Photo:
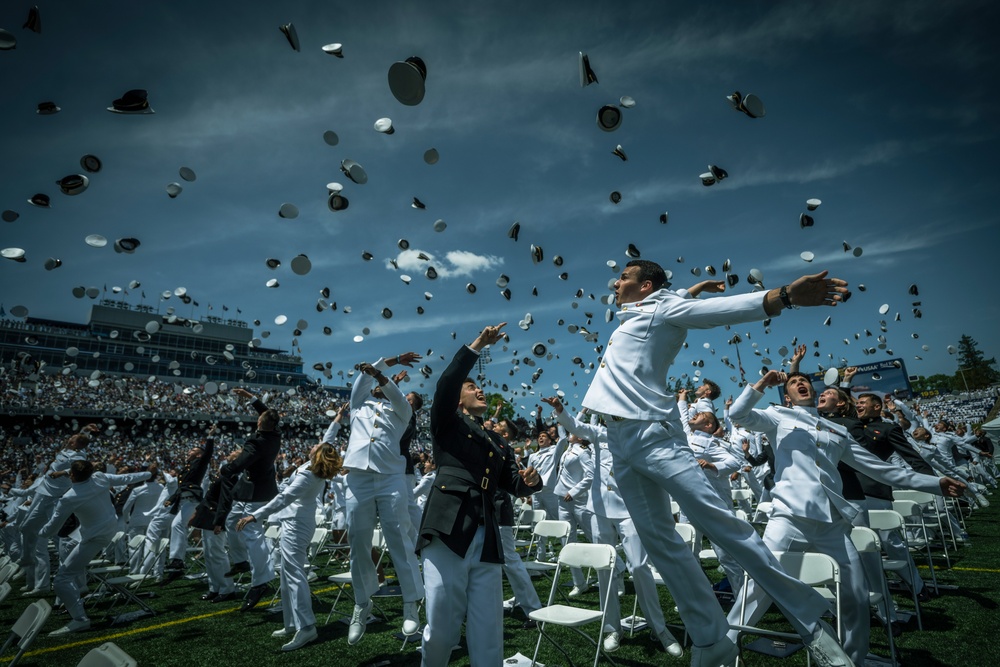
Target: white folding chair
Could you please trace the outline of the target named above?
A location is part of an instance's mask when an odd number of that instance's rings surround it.
[[[930,515],[936,523],[937,528],[936,535],[940,541],[947,568],[951,568],[950,555],[948,545],[950,541],[954,550],[958,551],[950,515],[946,505],[941,498],[931,493],[913,490],[893,489],[893,500],[910,500],[916,502],[923,508],[925,517]],[[941,501],[942,512],[938,508],[938,501]]]
[[[878,582],[869,582],[873,589],[869,591],[869,601],[871,606],[875,606],[881,610],[883,623],[887,634],[891,659],[893,667],[898,666],[898,661],[892,629],[889,608],[893,604],[884,573]],[[881,554],[881,543],[877,532],[867,527],[861,526],[852,527],[851,538],[853,543],[859,554]]]
[[[17,563],[9,562],[0,566],[0,583],[4,583],[11,579],[18,569]]]
[[[531,538],[526,539],[518,538],[519,533],[526,531],[530,532],[538,522],[546,519],[546,515],[544,510],[534,510],[529,507],[519,515],[517,525],[513,526],[513,531],[515,539],[515,547],[526,547],[531,544]]]
[[[9,637],[0,650],[0,656],[13,644],[17,646],[18,651],[7,667],[13,667],[18,663],[22,656],[32,643],[51,613],[51,606],[46,600],[42,599],[34,602],[27,607],[13,625]]]
[[[328,581],[332,583],[337,590],[337,595],[325,622],[328,623],[333,614],[337,609],[338,604],[347,587],[351,585],[352,581],[351,573],[348,569],[348,571],[337,573],[328,577]],[[373,530],[372,549],[378,550],[379,554],[378,559],[375,565],[376,571],[387,553],[388,548],[380,529]],[[350,613],[340,613],[338,620],[345,621],[351,617]],[[353,596],[350,597],[352,612],[354,604]]]
[[[568,652],[546,631],[546,626],[553,625],[569,628],[595,645],[594,667],[600,659],[605,616],[613,586],[608,586],[601,609],[594,610],[572,605],[554,604],[555,596],[559,586],[560,574],[564,568],[591,568],[598,571],[608,570],[610,575],[614,569],[616,561],[616,552],[613,546],[603,544],[571,543],[564,546],[559,554],[547,605],[528,614],[529,619],[536,622],[539,635],[532,661],[535,665],[543,636],[555,646],[573,664]],[[595,638],[582,631],[581,627],[595,622],[599,622]]]
[[[898,533],[904,545],[907,545],[905,530],[905,521],[902,515],[894,510],[869,510],[869,525],[874,530],[892,531]],[[882,564],[884,572],[894,572],[898,577],[900,572],[908,571],[912,581],[916,580],[919,575],[911,558],[904,560],[894,560],[883,557]],[[922,630],[922,622],[920,604],[916,591],[916,587],[910,587],[911,597],[914,604],[919,629]]]
[[[768,501],[764,501],[758,503],[755,509],[750,522],[762,524],[766,523],[772,510],[772,503]]]
[[[923,551],[931,576],[931,588],[937,593],[938,587],[928,531],[924,518],[924,507],[915,500],[893,500],[892,509],[899,512],[904,519],[905,529],[914,531],[924,544],[922,549],[915,545],[911,546],[911,551]]]
[[[833,587],[833,600],[832,611],[836,618],[836,635],[842,643],[841,612],[841,581],[839,564],[829,555],[812,552],[782,552],[775,554],[779,562],[786,573],[808,585],[818,589]],[[738,631],[737,642],[739,653],[737,664],[741,661],[744,648],[757,652],[778,657],[785,657],[802,648],[801,637],[796,633],[783,632],[746,625],[746,598],[744,594],[740,609],[740,623],[730,626]],[[745,635],[757,635],[760,639],[744,646],[742,640]],[[745,573],[743,585],[745,594],[747,584],[751,577]],[[807,651],[807,665],[812,664]]]
[[[538,573],[549,578],[557,567],[557,563],[542,560],[542,550],[547,544],[549,540],[555,539],[562,543],[569,535],[572,525],[567,521],[552,520],[546,519],[536,523],[532,530],[532,537],[527,550],[528,558],[523,562],[528,573]],[[535,555],[534,560],[530,557],[533,550]]]
[[[98,647],[93,649],[86,654],[77,665],[77,667],[137,667],[138,662],[119,647],[110,641]]]
[[[0,585],[0,604],[8,597],[11,592],[12,588],[11,584],[9,582],[5,582]]]
[[[128,574],[107,578],[103,583],[117,594],[107,613],[109,618],[113,609],[119,602],[135,604],[140,608],[136,611],[120,614],[112,618],[112,625],[128,622],[157,615],[155,610],[142,599],[143,594],[151,598],[153,594],[145,594],[139,591],[143,585],[156,579],[156,575],[151,572],[146,574]],[[154,563],[168,549],[170,540],[166,537],[159,540],[154,556]]]

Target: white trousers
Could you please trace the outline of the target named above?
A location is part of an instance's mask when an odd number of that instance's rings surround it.
[[[282,520],[279,541],[279,551],[281,559],[281,568],[280,591],[284,628],[293,628],[297,631],[315,624],[311,596],[306,567],[308,546],[315,531],[315,515],[310,511],[308,516],[296,517]]]
[[[51,517],[58,499],[50,496],[37,493],[33,496],[29,509],[20,526],[22,537],[21,565],[24,571],[25,585],[35,589],[48,590],[50,583],[50,567],[48,555],[47,540],[40,539],[40,531]]]
[[[521,607],[526,615],[540,608],[541,604],[539,597],[520,555],[516,551],[515,540],[512,527],[508,526],[500,526],[500,531],[504,558],[503,571],[509,582],[517,604]]]
[[[813,551],[829,555],[840,564],[841,582],[841,623],[844,650],[856,665],[863,665],[868,652],[870,628],[868,586],[859,555],[850,538],[851,525],[840,519],[832,523],[773,513],[765,527],[763,539],[768,548],[775,552],[792,552]],[[740,620],[741,599],[746,596],[746,624],[754,625],[763,617],[771,603],[770,598],[756,585],[754,580],[750,580],[747,587],[741,591],[729,616],[730,623],[738,624]],[[737,631],[730,631],[730,639],[736,640]]]
[[[448,663],[452,649],[459,642],[463,620],[466,626],[466,639],[471,667],[496,667],[503,664],[502,581],[500,564],[480,562],[485,534],[485,528],[480,526],[464,558],[458,556],[436,537],[421,550],[427,592],[426,615],[427,620],[422,637],[422,667],[445,667]]]
[[[348,473],[346,499],[348,540],[350,545],[350,569],[356,604],[365,605],[379,588],[377,574],[371,555],[373,533],[378,519],[402,592],[403,602],[416,602],[424,597],[424,590],[414,544],[411,538],[410,521],[406,498],[411,495],[404,474],[385,474],[368,471],[353,470]]]
[[[156,555],[160,539],[169,537],[173,516],[164,511],[151,518],[146,530],[146,536],[144,548],[145,552],[143,563],[141,569],[141,574],[153,574],[157,577],[162,576],[166,554],[162,552],[158,559]]]
[[[211,530],[202,529],[202,541],[206,570],[209,583],[209,590],[220,594],[228,594],[235,591],[233,578],[224,576],[231,566],[226,552],[227,534],[225,530],[217,535]]]
[[[236,531],[236,523],[245,516],[249,515],[266,504],[265,502],[257,502],[235,501],[226,519],[226,528],[229,535],[230,558],[234,563],[249,562],[251,567],[251,586],[261,585],[274,580],[274,571],[270,553],[264,536],[265,528],[259,521],[249,522],[242,531]]]
[[[188,541],[188,522],[198,506],[198,502],[192,498],[180,499],[180,507],[174,516],[171,524],[169,537],[170,541],[169,550],[169,559],[186,560]]]
[[[108,546],[115,533],[115,523],[110,523],[106,530],[100,532],[96,535],[88,537],[74,547],[61,564],[53,580],[53,586],[55,593],[66,608],[71,618],[76,621],[82,621],[87,619],[80,593],[83,588],[80,582],[86,580],[86,569],[90,561]]]
[[[577,542],[577,530],[582,529],[588,542],[594,542],[591,526],[592,513],[586,509],[586,496],[585,494],[567,502],[564,498],[558,498],[558,520],[570,522],[570,532],[563,544]],[[573,584],[581,588],[586,585],[586,578],[581,568],[570,568]]]
[[[597,542],[615,547],[620,539],[625,555],[627,567],[632,575],[639,607],[656,635],[666,629],[666,623],[647,556],[631,518],[617,519],[592,515],[593,533]],[[610,597],[605,622],[604,632],[622,632],[620,605],[619,599],[614,590]],[[600,586],[600,598],[603,603],[607,595],[607,588],[611,583],[610,572],[606,570],[598,571]]]
[[[721,500],[696,462],[679,422],[665,422],[609,419],[607,424],[610,449],[621,494],[644,546],[668,587],[695,646],[706,647],[724,639],[729,628],[726,618],[695,556],[677,533],[669,509],[672,495],[695,526],[734,557],[773,598],[799,634],[810,640],[816,632],[820,617],[826,607],[823,598],[809,587],[785,573],[750,524],[737,518]]]

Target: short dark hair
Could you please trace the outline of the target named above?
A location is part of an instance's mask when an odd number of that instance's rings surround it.
[[[410,392],[409,396],[410,395],[414,396],[413,409],[415,411],[422,409],[423,404],[423,398],[419,393],[415,392]]]
[[[267,409],[260,415],[262,419],[261,425],[264,430],[275,430],[280,421],[280,415],[277,410],[271,409]]]
[[[721,394],[721,389],[719,385],[713,381],[708,379],[703,379],[703,385],[710,387],[709,399],[714,400],[719,398]]]
[[[665,271],[656,263],[648,260],[636,259],[628,262],[625,267],[638,267],[639,270],[636,277],[639,282],[651,281],[654,290],[658,290],[662,288],[667,281]]]
[[[510,418],[503,418],[498,422],[507,432],[509,440],[516,440],[519,436],[519,429]]]
[[[884,405],[882,397],[876,394],[872,393],[863,393],[858,396],[858,399],[865,398],[876,403],[881,406]]]
[[[76,482],[82,482],[90,479],[95,469],[94,464],[87,460],[76,460],[72,462],[70,469],[70,475],[72,480]]]
[[[811,387],[812,381],[810,377],[804,373],[798,372],[793,372],[787,374],[783,389],[786,389],[789,381],[796,377],[800,377],[805,378],[809,383]]]

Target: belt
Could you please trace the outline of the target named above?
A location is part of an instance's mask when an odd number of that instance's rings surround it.
[[[473,484],[477,484],[476,480],[468,470],[455,466],[441,466],[437,469],[439,474],[443,473],[452,475]],[[479,488],[485,490],[489,490],[490,486],[490,478],[487,476],[482,476],[478,483]]]

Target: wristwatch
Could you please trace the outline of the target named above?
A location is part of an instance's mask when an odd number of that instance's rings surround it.
[[[787,309],[796,309],[799,307],[792,304],[787,290],[788,286],[786,285],[781,287],[779,293],[779,297],[783,305]]]

